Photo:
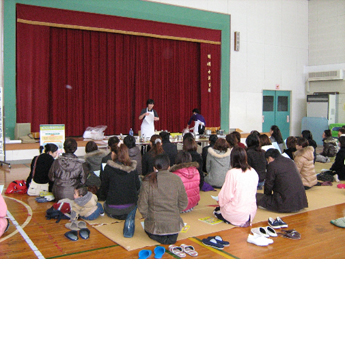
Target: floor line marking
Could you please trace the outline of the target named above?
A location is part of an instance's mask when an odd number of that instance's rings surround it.
[[[9,211],[7,211],[8,218],[11,219],[11,220],[13,224],[19,232],[29,246],[35,254],[36,255],[38,259],[45,259],[45,258],[32,241],[15,219]]]
[[[67,256],[75,255],[85,253],[94,251],[99,250],[101,250],[109,248],[117,247],[120,245],[116,244],[115,245],[104,247],[91,249],[83,251],[73,253],[69,253],[61,255],[49,257],[45,258],[48,259],[52,259],[59,258]]]
[[[21,226],[23,228],[31,221],[33,212],[32,211],[31,207],[27,204],[23,202],[22,201],[11,197],[5,196],[3,197],[6,198],[7,198],[19,203],[26,207],[26,208],[28,211],[28,216],[26,220]],[[0,243],[10,238],[18,233],[19,232],[17,229],[14,231],[5,237],[4,237],[0,239]]]
[[[194,242],[199,244],[208,249],[228,259],[238,259],[238,258],[227,252],[221,250],[215,249],[211,247],[207,246],[206,245],[202,243],[202,241],[197,238],[195,238],[191,237],[190,240],[194,241]]]

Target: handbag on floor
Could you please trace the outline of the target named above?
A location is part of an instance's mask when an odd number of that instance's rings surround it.
[[[34,165],[33,173],[32,175],[32,179],[28,188],[27,193],[30,196],[39,196],[41,191],[49,191],[49,183],[41,184],[35,182],[34,179],[35,172],[37,160],[39,156],[37,156]]]

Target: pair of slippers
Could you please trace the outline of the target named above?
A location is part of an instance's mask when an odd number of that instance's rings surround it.
[[[209,246],[216,249],[222,249],[225,247],[229,246],[231,244],[227,241],[225,241],[221,238],[222,237],[217,235],[217,236],[210,237],[203,239],[202,238],[202,243],[207,246]]]
[[[295,230],[293,229],[291,230],[280,230],[280,232],[277,232],[277,236],[278,235],[285,238],[292,239],[296,239],[296,240],[301,238],[301,234]]]
[[[90,232],[86,227],[86,223],[83,221],[73,221],[73,222],[65,224],[66,229],[67,228],[71,230],[64,234],[66,238],[70,239],[68,240],[77,241],[79,238],[87,240],[90,236]]]
[[[90,236],[90,231],[86,228],[82,229],[78,230],[80,231],[75,230],[71,230],[65,233],[65,237],[72,241],[76,241],[80,238],[85,240],[89,238]],[[79,238],[78,236],[79,233]]]
[[[157,246],[154,250],[155,255],[154,258],[159,259],[161,259],[165,252],[165,248],[161,246]],[[144,249],[139,252],[139,259],[146,259],[150,257],[153,251]]]
[[[180,246],[170,245],[169,247],[169,251],[175,255],[181,258],[186,257],[186,255],[188,255],[194,257],[198,256],[198,252],[196,251],[192,245],[181,244]]]

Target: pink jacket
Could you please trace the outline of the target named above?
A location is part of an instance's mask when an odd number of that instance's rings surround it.
[[[2,195],[0,193],[0,237],[2,236],[6,228],[8,223],[6,218],[5,218],[7,214],[7,206]]]
[[[200,199],[200,191],[199,186],[200,180],[200,176],[199,172],[197,168],[199,164],[196,162],[185,163],[177,164],[171,167],[170,171],[180,177],[184,185],[188,198],[188,205],[184,211],[188,210],[196,206]]]
[[[243,226],[248,220],[250,215],[250,224],[253,220],[257,210],[256,198],[257,186],[259,179],[258,175],[254,169],[248,169],[244,172],[238,168],[232,168],[227,172],[224,183],[221,190],[218,195],[219,199],[220,212],[225,219],[235,226]]]

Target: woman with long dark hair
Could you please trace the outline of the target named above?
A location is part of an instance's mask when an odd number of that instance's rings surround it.
[[[272,125],[270,131],[270,139],[272,143],[280,152],[280,153],[284,152],[285,148],[285,144],[281,133],[279,127],[275,125]]]
[[[43,146],[40,146],[40,155],[36,156],[32,159],[30,173],[26,181],[26,185],[28,186],[28,194],[33,196],[35,195],[39,195],[40,191],[47,190],[52,191],[53,183],[49,178],[48,174],[51,167],[54,161],[58,154],[58,148],[56,144],[49,143],[44,146],[44,153],[42,153],[43,149]],[[39,185],[35,192],[31,194],[30,189],[30,184],[32,180]],[[48,189],[46,188],[48,183]],[[41,189],[40,186],[41,185],[43,189]],[[43,184],[45,187],[43,188]]]
[[[254,133],[249,135],[246,139],[247,151],[247,156],[248,164],[257,172],[259,176],[259,180],[258,189],[262,189],[266,175],[266,167],[267,163],[265,157],[265,151],[261,149],[259,140],[259,136]]]
[[[192,162],[197,162],[199,165],[198,169],[200,176],[200,191],[202,188],[204,183],[203,166],[203,161],[202,157],[197,151],[197,144],[193,136],[189,136],[190,133],[186,133],[183,139],[183,150],[190,153],[192,158]]]
[[[232,168],[227,172],[224,184],[218,196],[219,198],[219,206],[214,211],[214,215],[225,222],[230,223],[236,226],[246,227],[251,225],[257,210],[256,199],[257,186],[259,178],[257,173],[254,169],[250,167],[247,161],[247,155],[245,149],[238,147],[234,147],[231,153],[231,164]]]
[[[149,173],[153,172],[155,157],[160,154],[164,153],[164,151],[162,145],[162,138],[158,135],[152,135],[149,143],[150,149],[148,152],[143,155],[142,160],[142,173],[144,176],[148,174]]]
[[[104,169],[102,177],[102,182],[99,194],[100,195],[99,200],[105,200],[103,207],[105,212],[109,217],[122,220],[126,220],[124,226],[123,233],[124,237],[130,238],[134,235],[135,227],[135,216],[137,208],[138,193],[140,188],[140,182],[138,174],[136,170],[136,161],[131,161],[129,157],[127,145],[122,144],[118,147],[116,143],[112,147],[112,160],[108,160],[107,164]]]
[[[160,154],[155,157],[154,167],[155,171],[145,177],[142,183],[139,196],[138,204],[138,208],[144,219],[144,227],[145,231],[150,238],[162,244],[174,244],[177,240],[178,235],[185,224],[179,214],[188,206],[188,198],[184,186],[180,177],[168,171],[170,167],[170,161],[167,154]]]

